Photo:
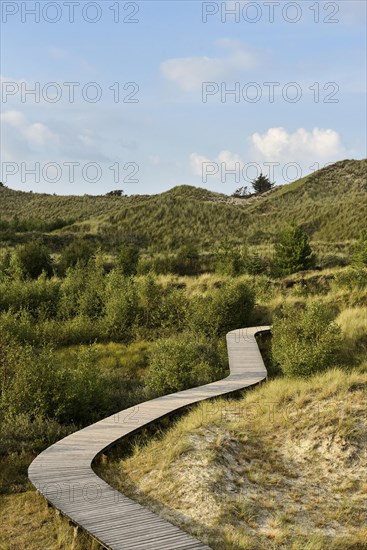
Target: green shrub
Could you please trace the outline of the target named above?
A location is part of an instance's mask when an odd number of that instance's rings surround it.
[[[79,238],[71,243],[67,246],[63,248],[60,257],[60,266],[63,272],[70,267],[75,267],[78,263],[82,266],[86,266],[93,255],[95,250],[94,244],[88,240]]]
[[[233,281],[223,286],[222,288],[213,290],[205,296],[199,295],[192,298],[188,314],[188,322],[193,331],[204,334],[209,337],[216,337],[225,335],[229,331],[238,328],[249,326],[251,314],[254,306],[254,292],[243,282]]]
[[[359,290],[367,288],[367,267],[350,267],[343,270],[336,274],[333,282],[333,286],[337,288],[345,289],[351,292],[355,290]]]
[[[352,260],[353,265],[360,267],[367,267],[367,230],[362,230],[360,237],[355,246],[353,255]]]
[[[104,322],[107,338],[116,341],[129,342],[132,338],[132,332],[138,312],[138,296],[135,281],[131,278],[127,278],[119,270],[113,270],[107,277],[106,291],[105,314]]]
[[[39,416],[31,418],[23,413],[14,416],[9,414],[2,419],[0,426],[1,433],[0,444],[0,456],[4,456],[10,453],[29,452],[36,453],[40,452],[47,446],[61,439],[77,428],[73,425],[67,426],[61,426],[57,421]]]
[[[195,245],[190,243],[182,246],[178,251],[174,260],[173,265],[174,273],[177,273],[179,275],[194,275],[198,274],[200,270],[199,255],[198,249]]]
[[[10,310],[0,313],[0,336],[7,341],[14,341],[20,344],[32,343],[38,341],[37,325],[29,312],[25,310],[21,310],[16,313]]]
[[[238,275],[242,272],[243,266],[243,262],[242,257],[240,251],[236,245],[227,240],[223,240],[218,247],[215,252],[215,268],[218,273],[225,275],[234,276]]]
[[[0,282],[0,310],[6,311],[10,309],[13,311],[27,310],[35,317],[49,318],[56,315],[59,303],[60,289],[60,285],[59,281],[47,279],[46,274],[44,273],[36,280],[31,280],[7,279]]]
[[[102,316],[104,310],[105,280],[103,266],[103,259],[99,254],[90,260],[86,266],[78,264],[73,268],[67,268],[66,276],[62,281],[60,289],[61,294],[59,312],[59,318],[66,319],[79,315],[96,319]]]
[[[127,276],[135,275],[137,271],[138,262],[139,262],[140,251],[138,247],[134,243],[130,242],[124,242],[120,247],[117,257],[117,265],[124,275]]]
[[[47,276],[51,276],[53,272],[53,264],[49,249],[43,244],[42,240],[34,240],[20,247],[16,251],[16,258],[22,274],[24,278],[28,278],[37,279],[44,271]]]
[[[258,252],[254,252],[247,255],[244,260],[244,268],[248,274],[253,275],[258,275],[266,273],[267,269],[267,264],[264,258],[261,257]]]
[[[82,348],[78,355],[76,368],[60,362],[51,348],[45,347],[38,350],[26,344],[22,349],[9,346],[1,349],[1,362],[3,370],[3,376],[1,382],[1,409],[3,414],[12,416],[25,415],[31,418],[38,417],[54,419],[64,424],[74,423],[79,424],[90,422],[106,410],[106,387],[105,380],[96,367],[92,352],[88,349]]]
[[[138,308],[135,325],[135,335],[139,338],[150,340],[156,336],[159,331],[159,329],[162,325],[162,321],[164,317],[164,301],[165,293],[162,285],[157,282],[153,274],[149,273],[148,275],[140,277],[137,281]]]
[[[203,337],[191,332],[185,332],[177,336],[165,339],[158,340],[153,347],[146,383],[149,391],[156,395],[170,393],[210,382],[222,378],[226,370],[226,364],[218,344],[214,343]]]
[[[301,309],[296,305],[288,305],[284,307],[280,314],[276,315],[273,321],[272,355],[275,362],[280,368],[284,374],[292,376],[308,376],[328,368],[336,364],[340,347],[340,327],[334,322],[330,310],[320,302],[310,302],[305,309]]]

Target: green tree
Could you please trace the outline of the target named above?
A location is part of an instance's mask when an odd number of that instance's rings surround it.
[[[130,242],[124,242],[121,246],[119,250],[117,258],[117,262],[118,266],[122,272],[126,276],[131,276],[136,274],[139,260],[140,253],[140,249],[134,243]]]
[[[334,322],[331,311],[321,302],[316,301],[307,305],[306,309],[301,309],[296,305],[288,305],[283,308],[282,312],[275,316],[273,320],[272,356],[275,362],[286,375],[295,376],[308,376],[333,366],[337,360],[337,354],[341,344],[340,333],[340,327]]]
[[[39,238],[38,240],[31,241],[18,248],[16,252],[16,259],[24,278],[28,278],[37,279],[44,271],[48,277],[53,274],[53,262],[49,250]]]
[[[265,192],[271,190],[274,185],[267,176],[266,176],[261,173],[252,183],[252,186],[256,194],[260,194]]]
[[[363,267],[367,266],[367,230],[363,230],[360,235],[359,239],[356,244],[354,250],[352,260],[352,264],[357,267]]]
[[[286,275],[299,271],[314,268],[316,259],[311,249],[308,236],[302,229],[302,228],[293,223],[283,229],[283,230],[279,236],[278,241],[275,245],[275,254],[274,261],[276,269],[282,274]]]

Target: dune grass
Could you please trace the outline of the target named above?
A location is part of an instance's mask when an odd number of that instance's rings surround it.
[[[367,490],[364,473],[367,465],[366,443],[367,427],[365,412],[367,374],[363,369],[350,372],[334,369],[307,380],[278,379],[251,390],[240,400],[219,400],[199,405],[164,434],[151,441],[136,445],[132,457],[108,462],[98,471],[112,485],[208,543],[214,550],[275,549],[367,549],[365,517]]]
[[[190,186],[179,186],[167,192],[156,195],[123,197],[94,196],[73,197],[19,192],[0,187],[0,219],[9,220],[16,216],[21,219],[51,220],[60,219],[76,221],[55,232],[59,235],[76,234],[97,234],[104,243],[120,237],[135,238],[154,252],[173,251],[183,243],[194,242],[201,250],[210,250],[222,240],[224,236],[239,243],[258,244],[272,243],[285,223],[295,220],[306,230],[313,242],[328,242],[330,251],[330,244],[357,239],[365,222],[365,213],[367,206],[366,179],[365,179],[367,160],[345,160],[331,165],[255,200],[240,200]]]
[[[47,504],[43,498],[34,491],[14,495],[0,496],[0,521],[2,533],[0,544],[1,550],[85,550],[99,550],[101,546],[73,526],[64,518],[59,515],[51,508]]]

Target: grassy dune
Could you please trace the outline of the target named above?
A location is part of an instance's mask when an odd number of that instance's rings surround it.
[[[159,195],[120,197],[96,196],[74,197],[27,193],[0,188],[0,219],[10,219],[14,216],[24,218],[76,220],[71,225],[61,230],[63,234],[70,232],[98,234],[105,237],[118,234],[134,236],[147,245],[161,250],[174,248],[187,241],[193,241],[203,249],[208,249],[226,236],[238,242],[245,240],[256,244],[272,241],[285,222],[295,220],[305,228],[314,241],[325,241],[338,242],[357,239],[365,221],[365,212],[367,208],[367,160],[345,160],[322,169],[291,184],[276,188],[265,196],[237,199],[190,186],[180,186]]]
[[[160,437],[136,446],[133,455],[127,459],[111,461],[101,469],[103,477],[111,484],[201,539],[217,550],[298,549],[322,550],[326,548],[338,550],[367,548],[367,528],[365,522],[367,487],[364,474],[367,466],[366,444],[367,426],[365,411],[367,384],[367,365],[358,371],[346,372],[336,369],[308,380],[277,379],[251,390],[240,400],[221,400],[202,404]]]

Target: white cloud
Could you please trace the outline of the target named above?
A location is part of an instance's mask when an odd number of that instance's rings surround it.
[[[197,153],[192,153],[189,158],[190,167],[191,171],[194,175],[202,177],[205,174],[219,178],[220,178],[222,173],[227,172],[236,171],[238,172],[242,170],[245,164],[243,160],[239,155],[228,150],[221,150],[215,158],[211,160],[204,156]]]
[[[33,123],[23,128],[23,133],[27,140],[29,141],[30,145],[43,146],[51,143],[58,144],[59,140],[58,136],[51,131],[47,126],[42,123]]]
[[[22,112],[14,110],[10,110],[1,114],[0,118],[2,123],[9,126],[17,131],[17,134],[26,141],[31,150],[38,150],[42,148],[46,149],[54,145],[58,145],[60,141],[58,136],[53,132],[44,124],[40,122],[30,123]]]
[[[190,171],[195,175],[204,178],[208,177],[225,181],[234,181],[236,174],[244,184],[250,183],[255,176],[261,171],[268,176],[271,180],[280,182],[291,181],[309,172],[315,163],[325,164],[348,157],[348,151],[343,147],[339,134],[335,130],[314,128],[310,132],[301,127],[292,133],[281,127],[276,128],[269,128],[264,134],[254,133],[250,138],[250,148],[241,155],[227,150],[221,150],[215,157],[210,159],[203,155],[196,153],[192,153],[189,158]],[[289,164],[298,164],[298,169],[288,169]]]
[[[12,111],[8,111],[0,114],[0,118],[1,122],[7,124],[12,127],[15,128],[19,128],[26,125],[26,120],[25,116],[21,112],[13,110]]]
[[[310,131],[300,128],[293,133],[289,133],[282,126],[277,128],[270,128],[265,134],[255,133],[251,136],[252,149],[257,159],[272,161],[287,161],[289,162],[307,160],[332,160],[340,156],[344,151],[338,132],[331,129],[319,129],[317,127]]]
[[[217,157],[216,162],[225,164],[227,170],[235,170],[240,163],[241,167],[245,164],[244,163],[240,156],[227,150],[224,150],[219,153]]]
[[[203,82],[214,81],[227,77],[238,71],[248,70],[254,67],[256,63],[256,57],[254,53],[246,50],[240,42],[225,38],[217,41],[217,45],[230,50],[228,54],[222,57],[215,57],[201,56],[170,59],[161,63],[160,67],[162,75],[168,80],[174,82],[184,91],[192,91],[201,88]]]
[[[192,173],[201,177],[203,172],[203,164],[211,162],[209,159],[204,156],[200,155],[195,152],[191,154],[189,158],[190,166]]]

